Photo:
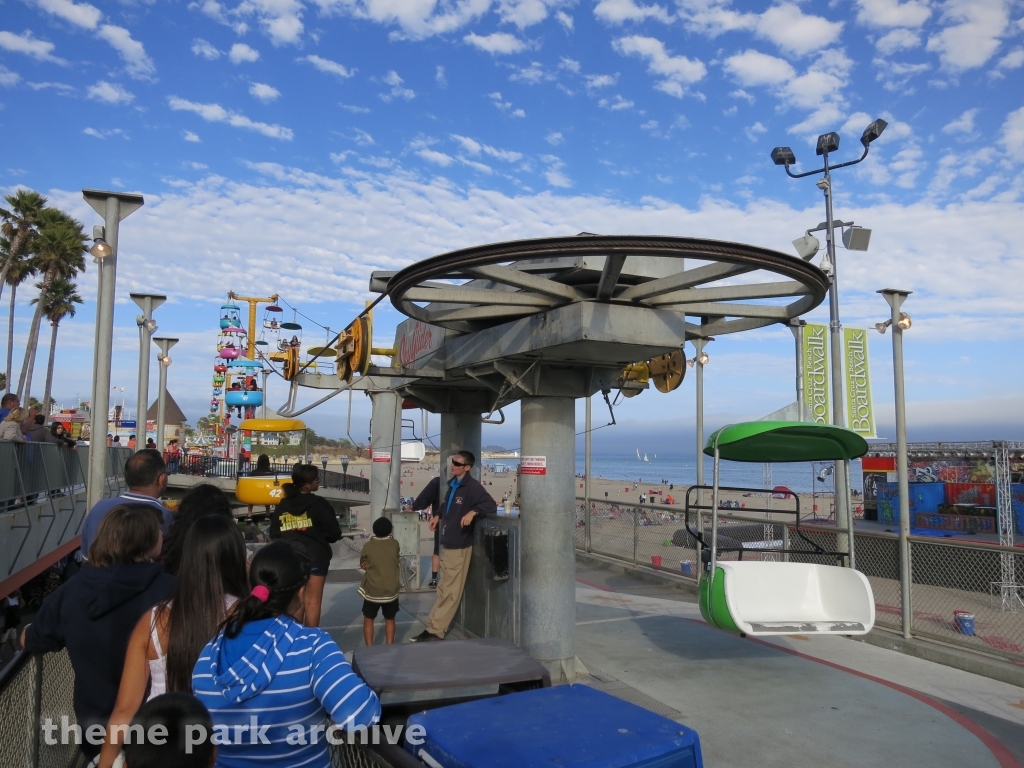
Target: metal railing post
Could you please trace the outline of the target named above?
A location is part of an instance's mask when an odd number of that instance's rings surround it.
[[[639,508],[634,508],[633,513],[633,563],[634,567],[638,566],[638,542],[639,524],[640,512]]]

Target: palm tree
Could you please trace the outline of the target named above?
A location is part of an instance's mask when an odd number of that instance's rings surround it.
[[[13,194],[4,197],[9,209],[0,208],[0,232],[7,244],[1,257],[3,261],[0,267],[0,296],[8,273],[16,263],[25,259],[32,251],[32,241],[37,233],[38,220],[47,203],[46,198],[31,190],[19,190]]]
[[[60,322],[66,317],[74,317],[76,313],[75,304],[82,304],[82,299],[77,292],[77,286],[69,280],[63,277],[58,277],[51,284],[46,296],[43,312],[52,325],[47,373],[43,400],[43,412],[48,413],[50,408],[51,390],[55,360],[55,352],[58,329]]]
[[[6,360],[5,379],[3,387],[6,393],[10,391],[12,379],[13,352],[14,340],[14,323],[17,289],[26,280],[36,274],[37,270],[29,253],[15,260],[10,254],[10,248],[9,241],[4,237],[0,237],[0,259],[4,259],[4,267],[7,271],[5,283],[11,287]],[[0,290],[4,283],[0,281]]]
[[[17,390],[21,402],[28,402],[31,392],[32,375],[38,344],[38,339],[43,309],[46,303],[46,295],[55,279],[60,277],[71,279],[85,268],[84,255],[87,238],[82,228],[82,224],[61,211],[48,207],[39,214],[39,232],[35,239],[34,258],[37,268],[44,278],[38,284],[40,292],[29,333],[24,360]]]

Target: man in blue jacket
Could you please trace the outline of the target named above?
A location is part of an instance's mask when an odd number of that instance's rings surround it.
[[[479,515],[496,513],[496,502],[477,480],[469,474],[475,463],[475,457],[471,452],[463,450],[451,456],[450,479],[443,488],[440,477],[432,479],[412,504],[413,510],[432,508],[431,531],[440,529],[440,577],[437,589],[437,598],[429,616],[427,629],[413,638],[414,642],[442,640],[460,604],[472,553],[474,523]]]

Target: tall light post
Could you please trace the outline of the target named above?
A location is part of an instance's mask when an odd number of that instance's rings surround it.
[[[695,368],[696,380],[696,422],[695,426],[696,442],[696,486],[703,486],[704,482],[703,450],[704,444],[704,429],[703,425],[704,407],[703,381],[704,367],[709,361],[709,357],[704,351],[704,347],[710,341],[714,341],[714,337],[694,338],[692,342],[695,348],[695,356],[686,361],[688,366]],[[698,506],[703,504],[703,490],[698,487],[697,499]]]
[[[87,483],[87,509],[91,507],[104,496],[106,477],[106,451],[96,449],[105,445],[108,419],[117,255],[118,251],[119,222],[145,204],[142,195],[87,189],[83,189],[83,197],[90,206],[104,218],[104,226],[94,226],[93,234],[94,243],[90,251],[96,261],[98,276],[97,309],[95,332],[91,423],[90,427],[91,443]]]
[[[829,154],[838,150],[840,141],[836,132],[819,135],[815,153],[823,158],[823,167],[794,175],[789,167],[797,162],[793,151],[788,147],[775,147],[770,154],[774,164],[784,166],[788,176],[797,179],[819,174],[824,176],[815,184],[823,191],[826,211],[824,226],[826,237],[826,258],[821,267],[830,277],[829,301],[830,311],[830,351],[833,424],[845,427],[845,415],[842,373],[842,328],[839,312],[838,279],[834,227],[831,171],[858,164],[867,157],[871,143],[879,137],[888,125],[886,121],[877,118],[864,131],[860,140],[864,151],[858,159],[834,165],[829,165]],[[852,534],[852,517],[850,507],[849,470],[848,462],[840,461],[835,474],[837,525]],[[856,250],[866,250],[868,244],[863,241],[865,234],[870,238],[870,232],[852,227],[844,233],[844,244]],[[811,258],[817,250],[817,241],[809,234],[794,243],[803,258]],[[851,566],[853,562],[853,538],[851,534],[848,542]]]
[[[165,446],[166,395],[167,389],[167,370],[172,361],[169,355],[169,351],[179,340],[175,338],[157,337],[152,340],[160,350],[157,359],[160,366],[157,417],[156,449],[162,453]]]
[[[137,316],[136,321],[140,334],[139,369],[137,387],[137,397],[136,434],[142,436],[142,444],[145,444],[146,424],[146,419],[148,408],[148,399],[150,364],[149,352],[153,332],[157,329],[157,325],[153,318],[153,313],[157,307],[166,301],[166,295],[131,293],[130,298],[142,309],[142,314]]]
[[[911,317],[901,311],[901,306],[912,291],[894,289],[883,289],[878,291],[891,306],[891,319],[874,326],[883,335],[888,327],[893,329],[892,339],[897,449],[897,464],[899,503],[899,539],[902,616],[902,630],[904,638],[911,638],[911,564],[909,544],[910,522],[907,444],[905,406],[903,358],[903,331],[910,328],[912,324]]]

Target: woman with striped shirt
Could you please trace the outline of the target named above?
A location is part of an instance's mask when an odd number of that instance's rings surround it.
[[[381,715],[379,699],[352,670],[338,646],[324,630],[302,626],[304,592],[309,576],[309,563],[286,542],[273,542],[256,553],[250,567],[251,593],[236,604],[222,630],[203,650],[193,672],[193,692],[209,710],[214,724],[213,737],[218,749],[217,768],[249,768],[271,766],[300,766],[304,768],[331,768],[325,727],[332,725],[342,730],[375,724]]]

